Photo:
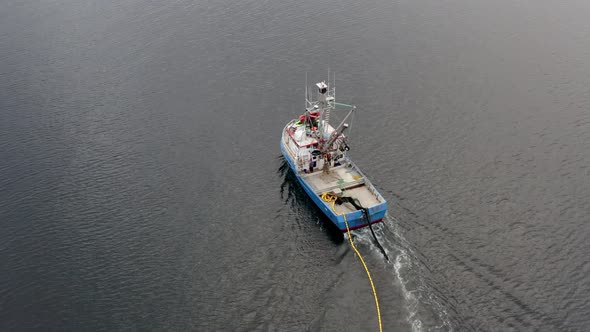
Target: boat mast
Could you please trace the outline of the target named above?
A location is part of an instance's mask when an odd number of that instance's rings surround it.
[[[318,97],[317,106],[319,109],[321,115],[320,126],[320,132],[321,138],[327,137],[327,131],[329,120],[330,114],[330,110],[327,104],[328,85],[323,81],[316,84],[318,88]]]
[[[307,109],[307,105],[308,101],[307,96],[307,72],[305,72],[305,109]]]

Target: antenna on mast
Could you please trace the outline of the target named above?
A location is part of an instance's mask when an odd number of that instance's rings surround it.
[[[335,93],[335,72],[334,71],[333,76],[332,91],[333,89],[332,95],[334,99],[334,103],[336,102]]]
[[[305,109],[307,109],[307,104],[309,101],[309,99],[307,99],[307,72],[305,72]]]

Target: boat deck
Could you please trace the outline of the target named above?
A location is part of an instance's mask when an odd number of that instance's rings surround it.
[[[319,194],[332,191],[335,189],[343,189],[362,184],[364,183],[364,177],[350,165],[343,165],[331,168],[329,173],[325,173],[321,170],[316,170],[314,173],[303,175],[302,176],[314,191]]]
[[[365,179],[361,173],[357,171],[355,167],[350,164],[346,164],[340,166],[331,168],[329,173],[327,174],[320,170],[310,174],[303,175],[302,178],[312,189],[316,194],[320,195],[327,192],[340,193],[344,195],[358,199],[360,203],[363,207],[371,207],[380,204],[381,200],[370,188],[365,182]],[[338,213],[352,212],[357,210],[354,206],[349,203],[345,203],[341,205],[336,204],[335,206]]]

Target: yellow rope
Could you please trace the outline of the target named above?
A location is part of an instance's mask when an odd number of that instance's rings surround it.
[[[346,213],[342,213],[346,225],[348,236],[349,241],[353,249],[359,258],[365,270],[369,280],[372,289],[376,307],[378,318],[379,327],[379,331],[382,332],[382,325],[380,309],[377,293],[369,270],[362,256],[356,247],[352,239],[352,238],[347,220]],[[321,197],[324,202],[331,203],[332,210],[338,215],[339,215],[335,208],[335,204],[337,197],[336,195],[329,193],[324,193]]]

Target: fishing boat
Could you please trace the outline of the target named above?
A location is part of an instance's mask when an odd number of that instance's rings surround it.
[[[316,93],[309,91],[306,85],[305,98],[305,111],[297,118],[292,120],[284,127],[280,144],[283,155],[289,166],[295,174],[298,181],[312,200],[335,225],[343,232],[360,228],[382,221],[387,209],[387,202],[366,177],[347,155],[349,144],[345,132],[350,131],[349,121],[357,107],[336,102],[334,85],[323,81],[316,84]],[[343,109],[345,115],[336,127],[331,126],[330,119]]]

